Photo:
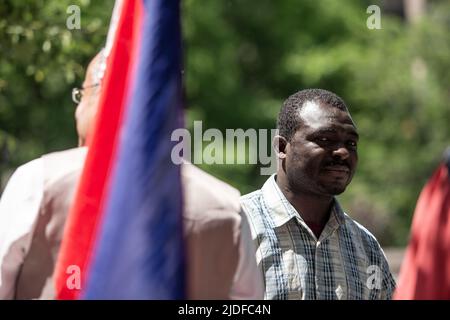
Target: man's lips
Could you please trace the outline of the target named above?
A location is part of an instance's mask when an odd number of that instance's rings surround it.
[[[327,166],[323,167],[322,172],[323,172],[327,175],[337,178],[348,178],[350,174],[350,168],[346,166],[340,165],[330,165],[332,166]]]
[[[322,169],[325,171],[339,173],[344,174],[348,174],[350,173],[350,169],[347,166],[343,165],[329,165],[331,166],[326,166]]]

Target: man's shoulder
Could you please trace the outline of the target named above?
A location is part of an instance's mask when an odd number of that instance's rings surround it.
[[[16,168],[11,178],[13,178],[19,176],[31,176],[36,172],[42,170],[42,158],[36,158],[25,163]]]
[[[241,202],[249,202],[257,200],[260,200],[262,193],[261,189],[259,189],[241,196],[240,199]]]
[[[43,172],[46,185],[55,183],[62,180],[72,181],[78,179],[81,173],[87,153],[87,147],[82,147],[80,148],[76,148],[59,151],[43,155],[41,158],[43,162]]]
[[[74,162],[78,165],[81,161],[81,163],[85,160],[87,153],[87,147],[78,147],[76,148],[67,149],[65,150],[52,152],[44,155],[41,157],[45,160],[58,161],[56,162],[65,163],[65,162],[74,163]]]
[[[259,189],[244,195],[240,197],[240,202],[245,212],[248,213],[261,210],[263,200],[262,197],[262,193],[261,189]]]
[[[42,158],[36,158],[16,168],[9,179],[9,180],[1,197],[9,197],[10,195],[14,197],[14,194],[26,194],[38,193],[42,188],[42,181],[43,163]]]
[[[204,171],[191,163],[185,162],[182,166],[182,173],[183,177],[187,179],[191,183],[200,188],[205,188],[210,190],[213,188],[225,193],[229,196],[237,198],[240,196],[240,192],[236,188]]]
[[[252,232],[252,237],[255,238],[257,234],[262,234],[266,232],[267,222],[266,224],[266,219],[268,219],[267,210],[271,211],[265,204],[262,189],[257,190],[242,196],[240,199],[241,207],[247,218]]]
[[[237,189],[207,173],[190,163],[182,163],[181,172],[184,195],[186,207],[186,218],[196,219],[194,220],[212,218],[216,219],[225,218],[239,218],[240,207],[239,200],[240,193]],[[214,215],[210,214],[214,211]]]
[[[35,159],[29,161],[19,166],[14,172],[13,176],[26,176],[33,175],[37,172],[42,172],[44,164],[50,159],[54,162],[63,162],[73,166],[79,167],[79,165],[84,160],[87,151],[86,148],[74,148],[61,151],[52,152],[52,153],[45,154]]]
[[[362,245],[374,252],[382,252],[381,246],[376,238],[368,229],[345,213],[344,212],[345,225],[348,230],[362,240]]]

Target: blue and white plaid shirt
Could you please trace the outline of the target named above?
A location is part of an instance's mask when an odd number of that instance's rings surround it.
[[[386,258],[376,239],[369,231],[345,214],[336,199],[329,219],[318,240],[293,206],[289,203],[276,183],[274,174],[272,175],[261,189],[241,197],[242,208],[247,215],[257,250],[256,254],[257,262],[263,273],[265,284],[265,299],[391,299],[395,286],[395,282],[390,271]]]

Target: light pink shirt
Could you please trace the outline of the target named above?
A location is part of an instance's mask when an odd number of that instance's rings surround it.
[[[44,178],[43,159],[39,158],[25,164],[17,169],[8,183],[0,200],[0,299],[14,299],[18,274],[30,247],[33,227],[37,220],[44,192]],[[248,224],[244,215],[240,226],[239,259],[229,295],[230,299],[263,299],[263,286],[262,277],[256,264],[255,255],[255,250]]]

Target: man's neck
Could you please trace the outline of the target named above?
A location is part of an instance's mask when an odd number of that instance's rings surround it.
[[[305,222],[311,222],[317,225],[324,226],[328,221],[333,200],[333,196],[326,196],[308,193],[304,193],[294,192],[289,188],[287,184],[277,181],[277,183],[286,198],[297,211]]]

